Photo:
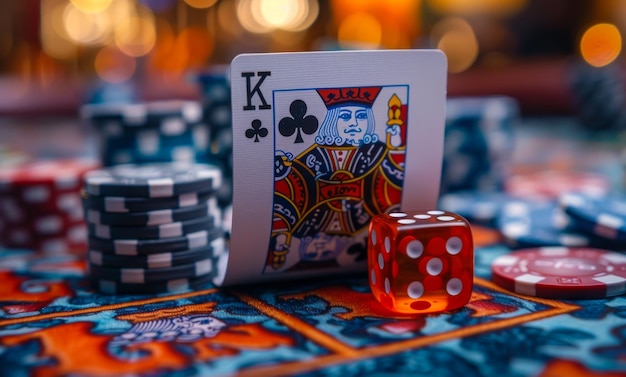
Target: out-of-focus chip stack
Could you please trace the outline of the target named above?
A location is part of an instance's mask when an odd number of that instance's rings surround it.
[[[169,163],[119,165],[89,172],[84,179],[83,205],[88,223],[89,243],[89,274],[96,288],[103,293],[147,294],[180,292],[189,289],[197,289],[212,282],[220,272],[219,267],[224,265],[220,260],[227,258],[221,209],[217,205],[216,190],[220,187],[222,176],[219,168],[209,164]]]
[[[592,66],[585,62],[579,61],[574,63],[570,71],[571,89],[571,96],[575,105],[575,110],[582,126],[592,131],[608,131],[613,132],[626,130],[626,89],[622,80],[621,68],[619,64],[612,64],[601,67]]]
[[[498,191],[502,190],[504,181],[509,173],[508,169],[512,158],[513,143],[512,126],[518,120],[519,112],[516,101],[512,98],[502,96],[467,98],[451,98],[447,100],[444,154],[441,185],[441,194],[463,190]]]
[[[218,193],[218,198],[220,207],[224,207],[230,204],[232,199],[232,182],[233,160],[231,107],[231,96],[230,83],[228,75],[228,66],[217,66],[197,74],[197,81],[200,85],[203,99],[203,106],[204,120],[209,127],[210,143],[209,152],[212,158],[211,162],[217,165],[222,169],[224,178],[223,184]]]
[[[0,241],[5,247],[26,249],[48,253],[81,253],[86,250],[87,232],[81,208],[80,192],[84,173],[99,167],[99,163],[93,160],[74,159],[46,160],[22,161],[11,166],[0,166]]]
[[[203,119],[203,112],[201,104],[195,101],[168,100],[133,104],[121,104],[113,103],[84,105],[81,109],[81,117],[96,129],[100,145],[100,153],[103,166],[111,166],[119,164],[132,163],[182,162],[207,162],[209,158],[209,139],[208,128]]]

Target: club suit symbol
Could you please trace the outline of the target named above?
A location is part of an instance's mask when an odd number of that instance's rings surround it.
[[[259,136],[261,137],[265,137],[269,134],[267,128],[263,127],[262,126],[262,122],[258,119],[256,119],[251,122],[251,128],[247,129],[245,132],[246,137],[250,139],[254,138],[254,142],[259,142]]]
[[[306,115],[307,110],[307,106],[305,102],[299,99],[292,101],[290,108],[290,113],[292,117],[285,117],[280,120],[278,127],[280,134],[286,137],[290,136],[297,132],[294,143],[303,143],[301,132],[310,135],[317,131],[319,123],[317,118],[312,115]]]

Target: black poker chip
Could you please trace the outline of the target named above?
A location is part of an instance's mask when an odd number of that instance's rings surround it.
[[[520,199],[510,201],[503,205],[497,221],[497,225],[505,240],[511,247],[520,248],[550,246],[557,246],[578,247],[590,245],[591,241],[586,235],[576,232],[566,227],[569,220],[562,212],[556,203],[547,201],[538,202]]]
[[[91,236],[88,241],[89,249],[101,252],[106,254],[125,255],[139,255],[183,251],[206,246],[216,240],[223,240],[224,232],[222,228],[218,227],[217,228],[205,229],[178,237],[159,239],[118,239],[114,240],[97,238]]]
[[[110,280],[126,284],[140,284],[179,279],[195,278],[210,274],[215,270],[213,258],[208,256],[203,259],[193,263],[169,267],[148,269],[150,268],[133,268],[129,267],[125,268],[109,267],[105,267],[89,263],[89,273],[92,278],[99,279]]]
[[[214,278],[217,273],[215,270],[213,272],[196,278],[189,278],[168,280],[153,282],[149,284],[127,284],[112,280],[106,279],[90,278],[91,282],[94,289],[103,294],[121,294],[144,295],[181,293],[189,291],[211,287]]]
[[[105,169],[93,170],[87,173],[84,178],[85,192],[89,195],[154,198],[171,197],[188,193],[214,190],[220,187],[222,175],[220,169],[213,165],[196,163],[174,162],[167,163],[137,164],[125,164],[113,166]]]
[[[192,192],[175,196],[156,198],[126,197],[122,196],[101,196],[89,195],[85,192],[82,193],[83,199],[83,204],[85,208],[109,213],[145,212],[168,209],[177,209],[200,205],[216,195],[213,191],[204,191],[202,192]]]
[[[139,240],[177,238],[188,234],[220,227],[220,216],[209,215],[203,217],[187,221],[170,223],[151,226],[136,226],[132,227],[116,226],[87,223],[89,234],[97,238],[118,240],[125,239],[134,239]]]
[[[123,255],[108,254],[94,250],[88,251],[88,260],[91,265],[119,268],[142,268],[147,269],[164,268],[195,263],[204,259],[218,255],[224,252],[224,243],[214,241],[206,246],[199,248],[182,251],[129,256]]]
[[[140,103],[106,103],[88,104],[81,107],[80,112],[81,117],[92,120],[95,126],[102,127],[106,127],[112,121],[122,121],[130,127],[140,127],[150,125],[150,120],[155,120],[168,119],[174,117],[180,118],[187,122],[194,123],[200,121],[202,114],[201,106],[198,102],[190,101],[170,100],[172,101],[156,101]]]
[[[578,227],[585,230],[589,233],[605,239],[622,243],[626,242],[626,196],[622,195],[609,195],[597,198],[591,195],[571,192],[563,195],[559,198],[559,203],[564,212],[571,217]]]
[[[88,209],[84,212],[87,222],[97,225],[126,226],[152,226],[192,220],[218,213],[216,199],[211,202],[207,202],[194,206],[172,209],[166,209],[144,212],[118,213],[111,213]]]

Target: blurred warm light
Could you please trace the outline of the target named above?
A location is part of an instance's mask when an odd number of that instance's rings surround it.
[[[293,32],[302,31],[309,27],[315,20],[319,13],[319,5],[317,0],[239,0],[236,9],[237,17],[242,26],[250,32],[259,34],[266,33],[276,30],[281,30]]]
[[[350,47],[359,46],[371,48],[379,47],[382,39],[382,27],[377,18],[368,13],[362,12],[358,12],[352,14],[339,23],[337,40],[342,47]]]
[[[238,35],[241,31],[240,23],[237,21],[239,16],[237,14],[238,3],[235,2],[235,0],[223,0],[218,3],[217,9],[217,22],[219,25],[220,29],[232,35]],[[209,23],[213,22],[213,19],[207,18]],[[209,25],[209,28],[212,28],[212,25]],[[209,11],[208,18],[211,14]]]
[[[448,68],[449,72],[454,73],[462,72],[470,67],[474,62],[478,56],[479,48],[475,34],[470,24],[462,18],[454,17],[448,17],[439,22],[432,28],[431,35],[432,43],[440,49],[446,54],[448,61]]]
[[[40,7],[41,26],[40,31],[40,39],[43,51],[51,57],[64,60],[76,57],[77,49],[74,43],[70,42],[70,38],[67,34],[63,25],[63,15],[66,4],[64,0],[42,0]]]
[[[108,9],[100,14],[106,15],[111,20],[113,20],[114,24],[108,31],[113,39],[116,30],[121,24],[125,24],[133,21],[129,20],[134,17],[136,18],[138,12],[152,14],[152,12],[146,7],[140,4],[135,0],[115,0]],[[142,10],[145,9],[145,12]]]
[[[34,50],[25,42],[20,43],[16,43],[12,52],[13,59],[9,61],[8,70],[15,79],[11,81],[11,90],[5,90],[3,93],[8,101],[15,101],[24,99],[29,93],[31,88],[32,70],[32,61],[34,58]]]
[[[331,0],[330,5],[337,26],[346,28],[359,19],[350,19],[356,14],[366,14],[376,19],[372,24],[376,24],[374,32],[367,32],[368,36],[362,38],[350,36],[356,42],[346,42],[347,44],[354,43],[363,43],[362,39],[368,40],[380,39],[375,45],[369,47],[400,48],[409,48],[419,36],[421,20],[421,0],[389,0],[385,1],[367,0]],[[358,34],[344,29],[342,34]],[[376,38],[374,34],[380,29],[381,34],[380,38]],[[347,19],[349,23],[344,23]],[[364,42],[368,44],[372,42]]]
[[[258,0],[260,3],[260,11],[259,15],[263,18],[263,22],[267,23],[270,27],[279,28],[285,30],[290,30],[298,27],[306,18],[309,11],[308,7],[309,3],[307,0]]]
[[[138,6],[136,10],[126,19],[118,24],[115,29],[115,43],[121,51],[130,56],[137,57],[145,55],[151,51],[156,42],[156,33],[154,16],[148,7]]]
[[[296,22],[297,23],[299,18],[303,18],[302,15],[305,11],[302,6],[302,1],[298,0],[258,0],[260,11],[257,15],[258,15],[257,21],[264,23],[271,27],[278,28],[288,28]]]
[[[211,7],[212,6],[218,1],[216,0],[184,0],[188,5],[194,8],[202,9]]]
[[[172,30],[168,24],[164,22],[158,22],[159,38],[154,50],[150,55],[150,68],[154,70],[152,73],[159,73],[161,79],[168,79],[179,81],[181,76],[185,74],[189,69],[198,69],[204,67],[208,62],[213,51],[215,42],[212,36],[208,34],[205,28],[197,26],[186,27],[177,36]]]
[[[170,24],[163,20],[159,19],[156,23],[155,29],[159,36],[152,51],[149,56],[149,69],[155,68],[158,71],[166,71],[175,44],[176,38]]]
[[[54,79],[60,76],[61,70],[59,65],[53,57],[47,55],[45,52],[41,51],[37,56],[34,62],[33,66],[35,75],[39,82],[41,88],[54,88],[58,81]]]
[[[260,6],[261,4],[259,0],[238,0],[237,8],[236,9],[237,18],[242,26],[249,32],[261,34],[266,33],[273,29],[266,23],[262,23],[258,22],[258,19],[263,19],[257,15],[260,11]]]
[[[187,63],[186,68],[196,68],[204,66],[213,52],[214,44],[214,40],[209,36],[204,28],[197,26],[192,26],[183,30],[179,35],[176,41],[175,48],[175,53],[179,53],[186,56]]]
[[[67,6],[66,0],[42,0],[41,11],[42,19],[50,22],[53,33],[69,41],[73,41],[68,34],[64,23],[65,13]]]
[[[121,83],[129,80],[135,72],[136,68],[136,64],[135,59],[126,55],[116,48],[108,46],[103,48],[97,53],[94,64],[94,67],[97,74],[102,80],[112,83]]]
[[[302,0],[302,6],[303,12],[299,13],[302,17],[295,22],[290,26],[289,31],[303,31],[309,28],[317,18],[319,14],[319,5],[318,0]]]
[[[71,40],[84,44],[97,44],[104,43],[109,35],[112,26],[111,21],[106,13],[86,13],[69,2],[64,10],[63,17],[63,23],[67,34]]]
[[[96,13],[101,12],[107,9],[111,4],[113,0],[70,0],[74,7],[85,13]]]
[[[408,34],[403,32],[401,29],[394,25],[389,25],[383,28],[382,44],[385,48],[396,49],[406,49],[411,47],[412,43],[411,39]]]
[[[428,0],[428,4],[431,9],[439,13],[448,14],[460,14],[467,15],[471,14],[494,15],[504,16],[513,14],[518,12],[527,5],[528,0]]]
[[[580,42],[580,49],[583,59],[589,64],[596,67],[606,66],[615,60],[620,54],[622,45],[622,41],[620,33],[618,29],[615,25],[607,23],[601,23],[592,26],[585,31]]]

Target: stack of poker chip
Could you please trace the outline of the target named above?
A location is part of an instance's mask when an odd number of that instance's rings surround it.
[[[505,289],[524,295],[557,299],[598,299],[626,294],[626,205],[626,195],[608,192],[608,184],[598,176],[588,173],[552,174],[552,179],[546,179],[545,174],[526,176],[534,182],[526,182],[526,191],[516,190],[511,193],[470,191],[451,193],[442,196],[439,205],[449,211],[454,210],[473,224],[486,225],[499,231],[503,241],[512,249],[516,250],[505,253],[494,260],[491,266],[492,280]]]
[[[541,186],[537,180],[535,189],[529,189],[527,196],[522,196],[520,192],[509,193],[501,192],[459,192],[446,194],[441,197],[439,203],[440,208],[450,211],[454,210],[473,224],[489,226],[499,231],[504,242],[513,249],[547,247],[587,247],[619,251],[626,251],[626,196],[608,193],[608,186],[597,176],[589,173],[579,174],[571,173],[571,179],[552,184],[546,180],[543,185],[553,185],[552,189],[561,188],[563,193],[558,193],[547,188],[538,190]]]
[[[222,223],[222,214],[216,202],[215,192],[221,183],[221,171],[213,165],[194,163],[157,163],[144,165],[132,164],[119,165],[89,172],[84,179],[83,205],[88,226],[89,242],[88,263],[90,279],[101,293],[144,294],[169,293],[198,288],[210,284],[217,275],[219,261],[227,254]]]
[[[600,67],[594,67],[582,61],[576,61],[570,72],[571,80],[571,91],[575,106],[575,110],[583,127],[593,131],[622,131],[626,129],[626,89],[622,80],[621,67],[618,63]]]
[[[81,209],[81,192],[82,178],[85,173],[100,166],[96,161],[80,159],[60,159],[58,160],[42,160],[22,161],[10,166],[6,165],[0,167],[0,243],[7,248],[17,248],[49,253],[83,253],[87,245],[87,235],[85,223]]]
[[[209,158],[208,148],[209,142],[208,128],[203,119],[202,105],[195,101],[168,100],[133,104],[121,104],[117,103],[84,105],[81,109],[81,115],[96,131],[103,166],[131,163],[139,164],[165,162],[207,162]]]
[[[502,96],[480,97],[452,98],[447,100],[444,151],[441,182],[441,193],[465,190],[496,191],[501,190],[505,179],[509,174],[509,168],[512,157],[513,143],[513,125],[519,118],[519,112],[517,102],[512,98]]]
[[[220,206],[224,207],[230,204],[232,199],[232,182],[233,160],[231,106],[231,92],[230,83],[228,75],[228,66],[216,66],[197,74],[196,79],[200,86],[203,100],[203,111],[205,123],[209,126],[209,138],[210,142],[209,151],[211,158],[211,162],[221,167],[223,172],[224,179],[223,184],[217,194]]]

